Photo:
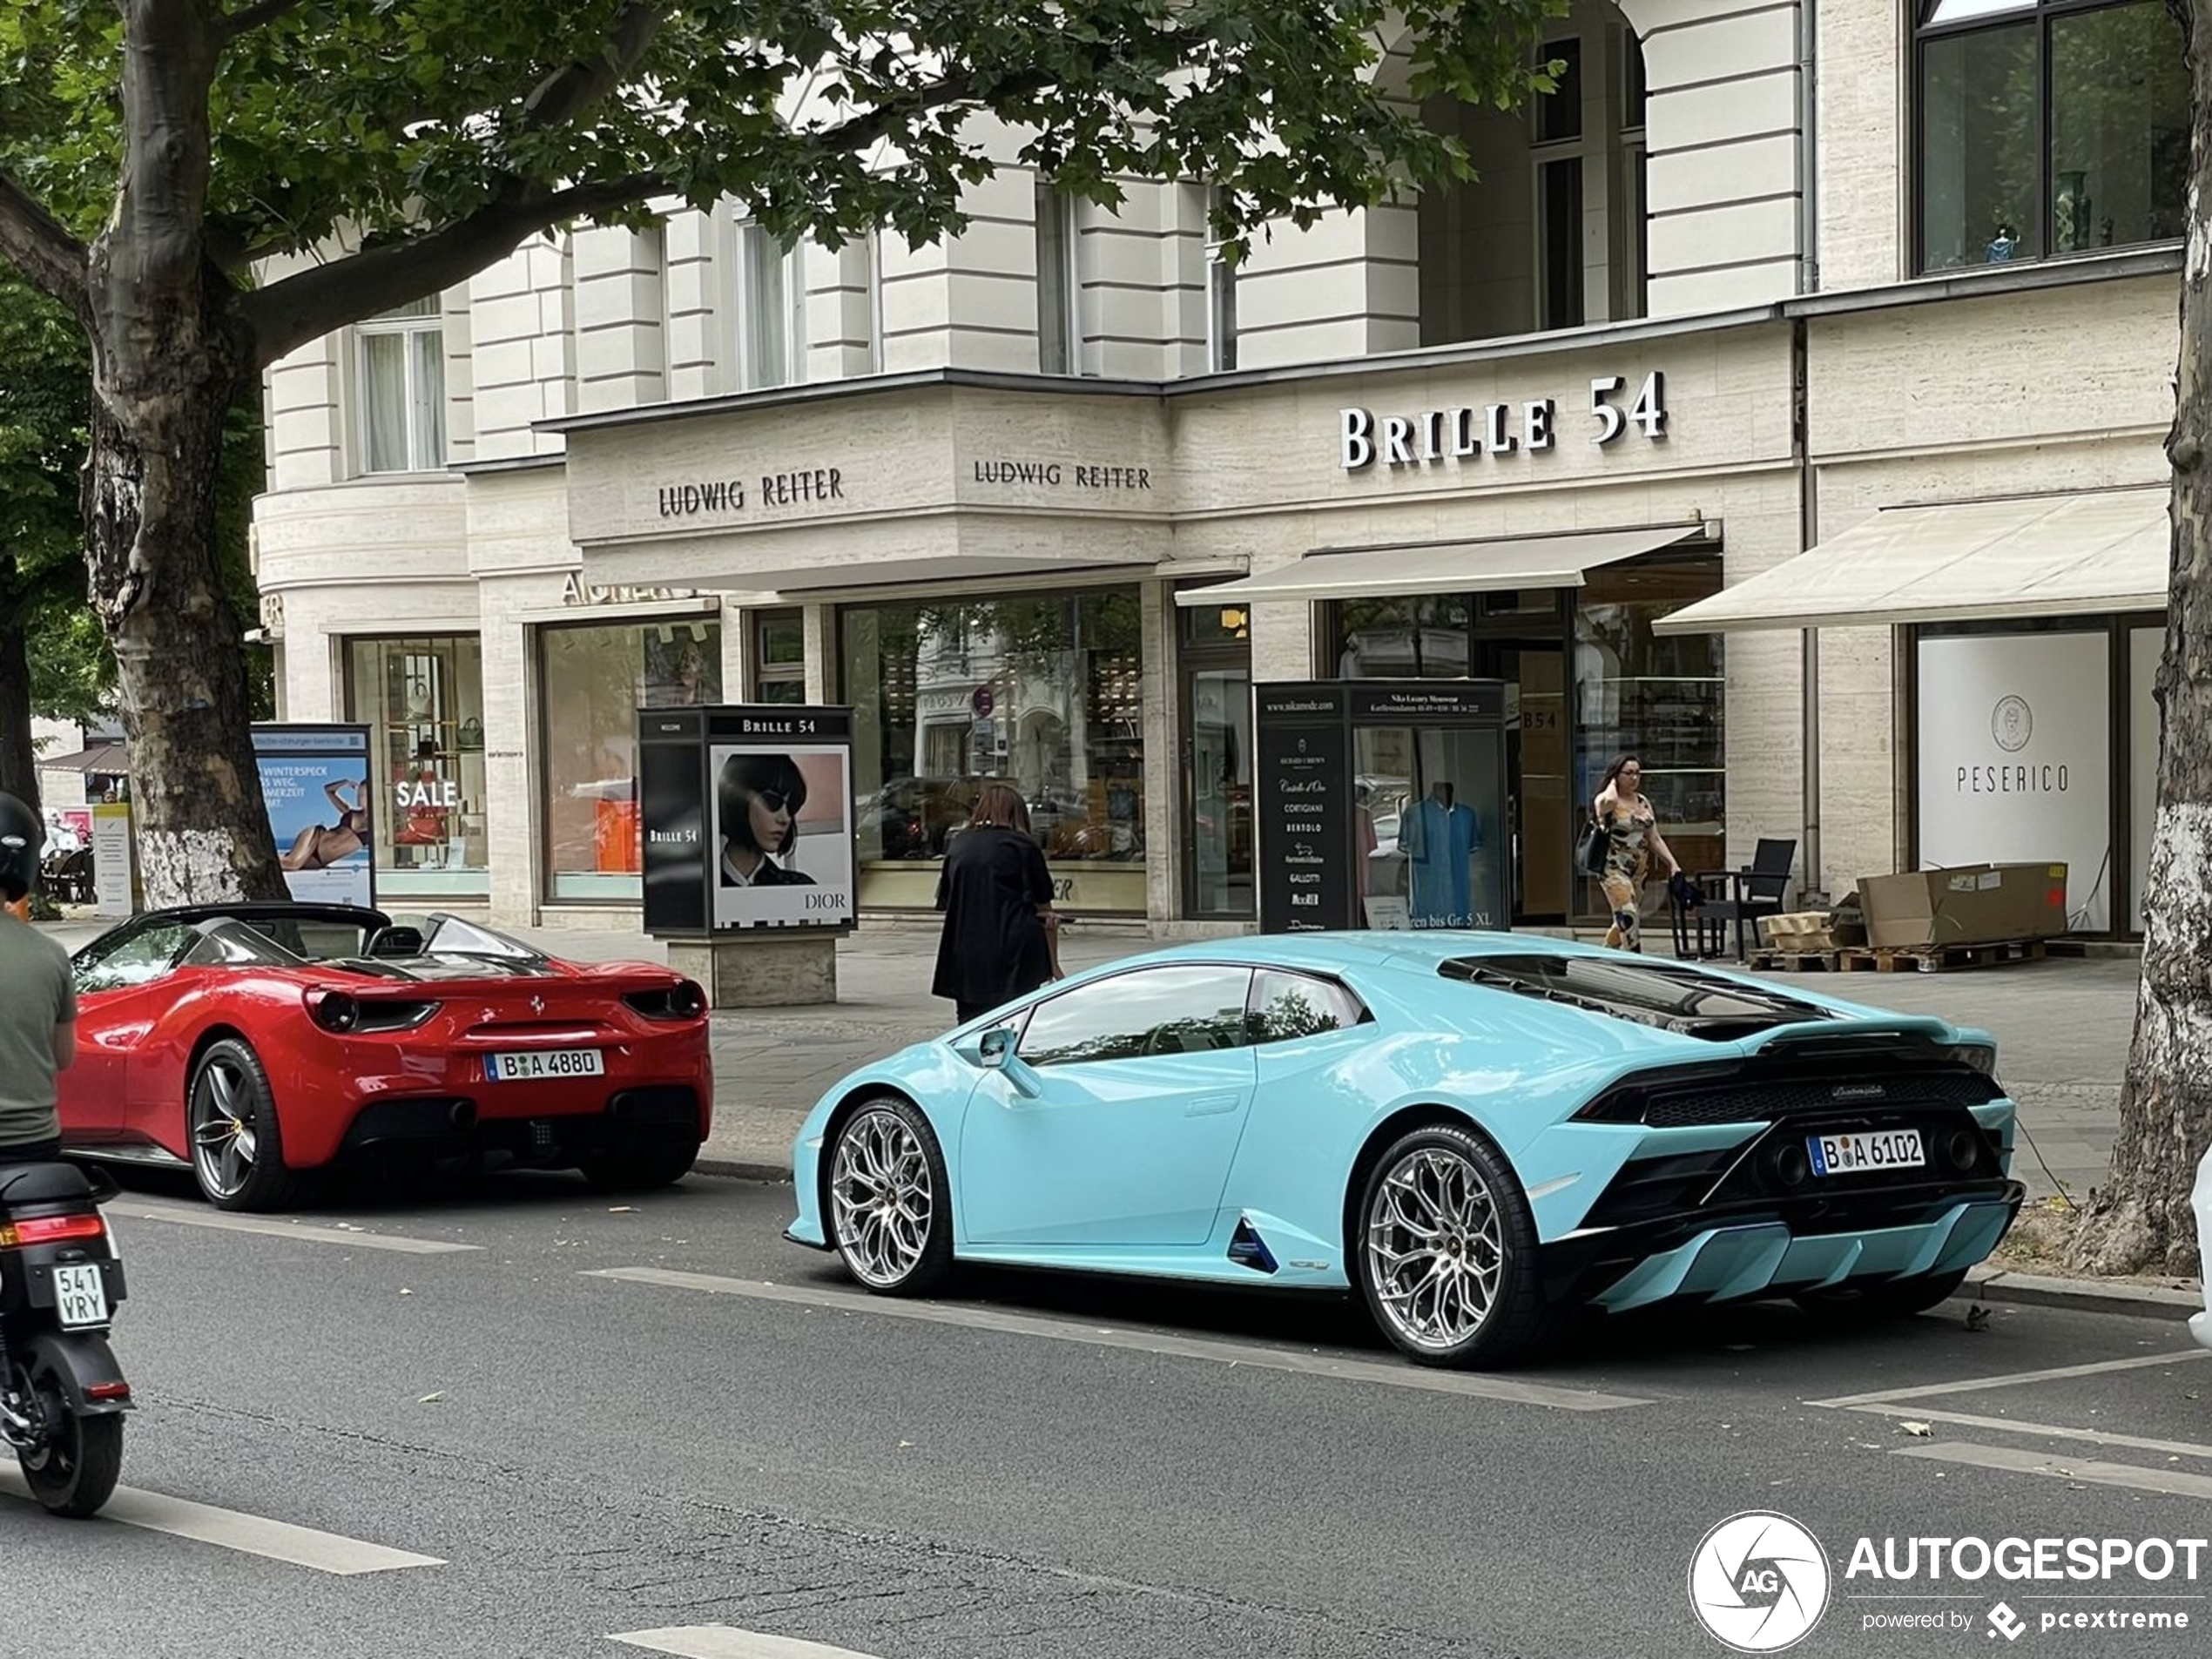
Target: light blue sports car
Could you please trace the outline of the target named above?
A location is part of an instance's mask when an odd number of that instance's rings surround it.
[[[923,1293],[960,1261],[1305,1288],[1356,1287],[1387,1339],[1417,1362],[1501,1366],[1536,1353],[1564,1311],[1783,1296],[1864,1315],[1914,1313],[1951,1295],[2010,1226],[2024,1192],[2008,1176],[2016,1114],[1995,1077],[1993,1039],[1933,1019],[1885,1013],[1719,971],[1528,935],[1401,931],[1258,937],[1167,948],[1079,974],[846,1076],[811,1112],[794,1145],[795,1242],[834,1251],[871,1291]]]

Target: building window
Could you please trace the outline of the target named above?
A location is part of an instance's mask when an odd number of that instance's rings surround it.
[[[799,705],[806,702],[806,657],[804,627],[800,611],[793,610],[755,612],[752,619],[752,637],[751,700],[760,704]]]
[[[352,638],[346,644],[347,718],[369,727],[372,773],[384,784],[372,813],[378,891],[384,895],[488,894],[482,643],[476,635]]]
[[[1923,0],[1919,44],[1919,267],[1931,272],[2178,239],[2183,233],[2189,158],[2189,90],[2181,29],[2158,0],[2095,6],[2033,0]]]
[[[1035,212],[1039,363],[1042,374],[1073,374],[1078,372],[1077,347],[1078,336],[1074,200],[1041,178],[1035,187]]]
[[[864,906],[927,909],[934,902],[938,862],[986,782],[1008,781],[1021,792],[1063,902],[1076,909],[1144,912],[1146,843],[1142,704],[1143,608],[1136,589],[1106,589],[983,601],[850,607],[838,612],[843,700],[853,707],[856,820]]]
[[[446,440],[442,321],[439,298],[431,296],[363,320],[355,326],[361,405],[362,469],[368,474],[439,470],[446,465]]]
[[[1216,239],[1212,214],[1220,204],[1221,193],[1217,189],[1208,192],[1207,240],[1205,244],[1208,308],[1208,368],[1215,373],[1234,370],[1238,365],[1238,267],[1224,259],[1222,241]]]
[[[737,369],[739,388],[751,390],[789,384],[804,378],[806,287],[800,247],[784,245],[758,224],[742,223],[736,227]]]
[[[716,620],[691,617],[639,624],[544,627],[538,631],[545,835],[550,899],[639,900],[641,854],[637,778],[637,711],[642,708],[717,704],[722,700],[720,627]]]

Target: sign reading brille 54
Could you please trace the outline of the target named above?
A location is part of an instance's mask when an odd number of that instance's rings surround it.
[[[1557,401],[1548,398],[1521,402],[1432,409],[1412,415],[1377,415],[1356,406],[1339,410],[1340,466],[1349,472],[1377,464],[1396,468],[1510,454],[1518,449],[1534,453],[1552,449],[1557,440]],[[1633,425],[1653,442],[1665,440],[1667,415],[1663,371],[1649,372],[1632,401],[1624,401],[1627,385],[1621,375],[1593,376],[1588,383],[1588,414],[1595,428],[1588,441],[1600,448],[1613,443]]]

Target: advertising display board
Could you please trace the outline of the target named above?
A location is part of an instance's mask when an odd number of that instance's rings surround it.
[[[1264,683],[1255,688],[1256,805],[1260,925],[1264,933],[1332,929],[1494,928],[1506,927],[1505,685],[1501,680],[1460,680]]]
[[[135,911],[138,894],[131,806],[127,801],[98,803],[91,808],[90,843],[93,857],[94,911],[101,917],[125,917]]]
[[[732,705],[639,711],[644,928],[659,937],[693,938],[761,929],[845,929],[856,921],[850,710],[841,707]]]
[[[374,904],[374,813],[369,735],[367,725],[255,725],[252,735],[266,807],[289,893],[294,900]]]

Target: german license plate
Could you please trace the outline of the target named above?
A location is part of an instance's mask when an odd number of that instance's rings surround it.
[[[570,1049],[487,1054],[483,1058],[488,1082],[544,1080],[604,1076],[604,1059],[600,1051],[593,1049]]]
[[[1926,1159],[1919,1130],[1905,1129],[1882,1131],[1843,1133],[1808,1137],[1808,1149],[1815,1174],[1824,1177],[1924,1166]]]
[[[56,1307],[59,1323],[67,1329],[105,1325],[111,1322],[102,1271],[96,1265],[55,1266],[52,1270]]]

